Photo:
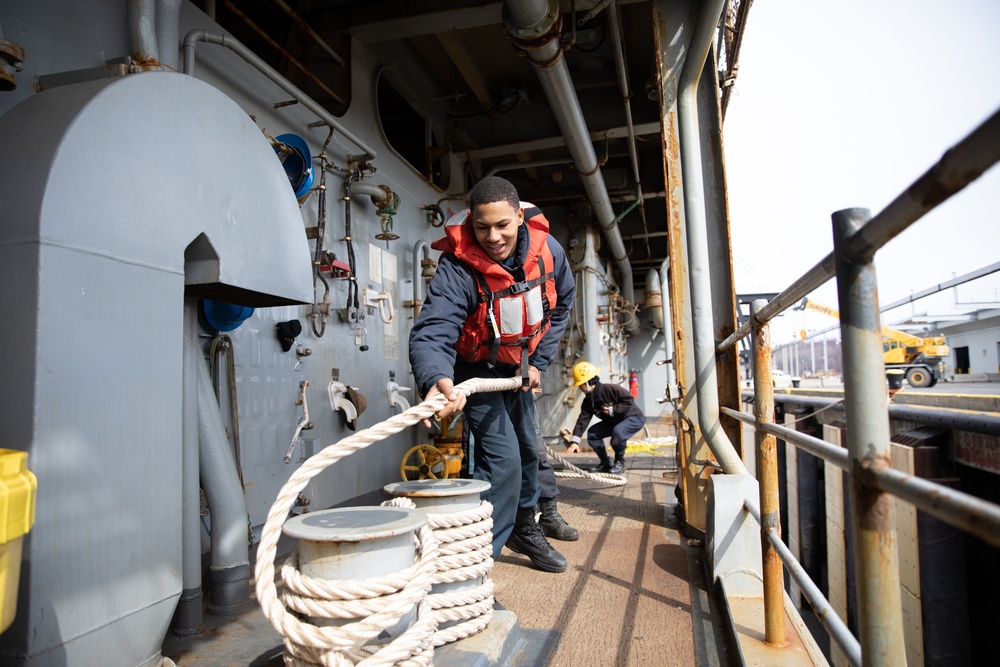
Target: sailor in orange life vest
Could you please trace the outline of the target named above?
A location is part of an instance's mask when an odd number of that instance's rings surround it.
[[[581,436],[595,415],[601,420],[589,428],[587,435],[589,445],[598,456],[600,463],[591,471],[621,475],[624,470],[624,460],[627,440],[645,425],[644,415],[629,391],[619,385],[601,383],[598,375],[599,369],[587,361],[581,361],[573,367],[574,382],[586,395],[581,404],[581,412],[572,434],[571,447],[580,443]],[[614,457],[614,464],[609,460],[604,441],[609,435]]]
[[[514,186],[502,178],[486,177],[470,191],[469,209],[452,217],[445,226],[446,237],[435,241],[431,247],[443,251],[435,276],[428,285],[426,299],[411,330],[409,356],[419,392],[427,398],[443,393],[450,402],[436,414],[442,418],[464,409],[465,422],[473,437],[472,476],[492,484],[483,497],[493,504],[493,557],[498,557],[504,545],[528,557],[536,568],[557,573],[566,569],[566,559],[548,543],[533,514],[540,497],[535,429],[535,407],[531,389],[541,385],[541,376],[555,355],[575,298],[575,282],[563,248],[548,233],[548,222],[536,206],[521,202]],[[484,392],[465,397],[453,389],[455,384],[474,377],[508,377],[520,374],[524,386],[515,392]]]

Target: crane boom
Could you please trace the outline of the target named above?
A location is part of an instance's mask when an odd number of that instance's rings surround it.
[[[950,353],[946,338],[941,336],[923,338],[894,328],[882,325],[885,368],[896,368],[904,370],[908,381],[914,386],[932,386],[944,375],[944,361]],[[800,310],[810,310],[824,314],[839,320],[839,311],[831,307],[804,298],[795,309]]]

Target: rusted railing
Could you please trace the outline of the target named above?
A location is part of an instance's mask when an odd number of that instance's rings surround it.
[[[723,407],[719,412],[754,427],[761,508],[746,506],[761,525],[766,642],[779,646],[784,639],[783,574],[778,559],[785,565],[837,645],[852,664],[902,664],[905,659],[893,495],[913,504],[916,508],[1000,547],[1000,506],[891,468],[889,420],[874,255],[879,249],[936,206],[965,187],[1000,159],[1000,114],[996,113],[953,148],[873,219],[867,209],[849,209],[833,213],[834,250],[772,300],[754,302],[749,320],[715,347],[720,355],[748,335],[752,335],[754,392],[754,415]],[[851,505],[855,529],[855,579],[857,583],[860,639],[855,639],[780,538],[777,498],[777,466],[775,435],[849,472]],[[835,276],[837,281],[843,350],[847,451],[819,439],[774,424],[769,321]]]

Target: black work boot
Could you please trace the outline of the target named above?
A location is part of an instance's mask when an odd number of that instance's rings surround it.
[[[611,468],[607,471],[609,474],[616,475],[622,474],[625,470],[624,461],[616,460]]]
[[[518,508],[515,523],[514,529],[507,541],[506,546],[517,553],[527,556],[535,567],[543,571],[557,573],[565,571],[567,564],[566,559],[548,543],[534,517],[534,508]]]
[[[612,464],[607,454],[606,448],[602,446],[603,447],[595,447],[594,450],[600,461],[599,465],[590,469],[593,472],[605,473],[610,471],[612,467]]]
[[[544,535],[549,538],[565,541],[574,541],[578,540],[579,536],[578,530],[568,525],[558,512],[555,498],[542,498],[539,502],[539,506],[541,513],[541,517],[538,523]]]

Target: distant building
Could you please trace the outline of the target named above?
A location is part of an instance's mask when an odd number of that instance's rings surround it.
[[[976,374],[1000,372],[1000,309],[986,309],[967,314],[969,319],[965,321],[939,324],[937,328],[948,338],[951,354],[951,368],[954,374]]]
[[[905,325],[911,323],[939,333],[947,337],[950,350],[947,372],[955,375],[996,373],[1000,372],[1000,308],[989,308],[959,315],[925,316],[912,318],[908,323],[893,325],[902,328],[913,329]]]

